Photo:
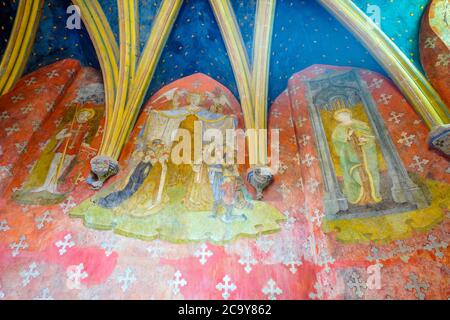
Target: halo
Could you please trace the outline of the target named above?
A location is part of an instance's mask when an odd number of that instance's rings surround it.
[[[95,115],[95,110],[91,108],[83,108],[79,110],[76,115],[77,115],[77,116],[83,112],[85,112],[89,113],[88,119],[86,120],[91,120]]]
[[[335,120],[339,120],[337,118],[339,114],[344,113],[348,113],[351,117],[352,115],[352,111],[350,109],[346,108],[341,108],[343,109],[339,109],[334,112],[333,116]]]

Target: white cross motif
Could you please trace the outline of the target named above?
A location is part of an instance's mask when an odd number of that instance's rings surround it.
[[[20,109],[22,114],[27,114],[31,112],[34,108],[33,104],[29,103],[28,104]]]
[[[273,110],[272,112],[272,116],[276,118],[280,118],[278,117],[282,114],[277,110]]]
[[[313,287],[316,291],[316,293],[309,293],[309,298],[314,299],[322,299],[323,297],[323,292],[322,287],[319,281],[320,280],[317,280]]]
[[[283,292],[277,285],[275,281],[271,278],[270,278],[267,283],[265,287],[262,288],[262,290],[263,294],[267,296],[269,300],[277,300],[277,296],[282,294]]]
[[[201,244],[199,249],[194,252],[194,256],[197,258],[201,258],[199,260],[200,264],[205,265],[207,262],[208,258],[210,258],[213,254],[213,252],[212,251],[208,249],[208,247],[206,243],[202,243],[204,244]]]
[[[273,245],[274,243],[274,241],[270,239],[266,236],[261,236],[261,235],[257,238],[256,243],[256,247],[257,245],[258,249],[265,253],[268,253]]]
[[[32,279],[37,278],[40,274],[40,273],[37,269],[37,264],[34,262],[30,264],[27,269],[24,269],[19,272],[21,273],[19,273],[22,279],[22,287],[26,287],[31,281]]]
[[[42,215],[35,218],[35,220],[36,228],[39,230],[43,229],[45,226],[47,224],[53,221],[53,219],[51,216],[51,212],[47,210]]]
[[[83,263],[80,263],[82,264],[69,266],[66,271],[67,279],[66,283],[67,287],[71,290],[76,289],[80,289],[81,287],[81,280],[85,279],[88,277],[88,273],[84,270],[85,268]]]
[[[410,135],[407,134],[409,133],[403,132],[401,134],[401,138],[397,141],[398,143],[404,145],[408,147],[411,147],[415,140],[415,138],[416,136],[412,134]]]
[[[291,115],[288,120],[288,123],[289,127],[293,128],[295,124],[294,125],[294,121]],[[283,130],[282,128],[281,130]]]
[[[48,79],[52,79],[56,77],[59,77],[59,74],[57,70],[52,70],[51,72],[47,73],[47,75]]]
[[[292,158],[292,162],[293,160],[298,167],[301,163],[301,158],[299,153],[297,152],[295,156]]]
[[[146,250],[150,253],[152,258],[157,258],[164,252],[164,248],[162,246],[160,241],[159,240],[152,242],[153,246],[147,248]]]
[[[7,220],[0,220],[0,230],[1,232],[5,232],[9,230],[10,230],[10,228],[8,224]]]
[[[370,262],[375,261],[376,264],[380,266],[383,266],[380,260],[384,260],[388,258],[389,257],[385,254],[380,253],[380,249],[376,247],[371,247],[370,251],[372,252],[365,258]]]
[[[331,269],[330,270],[330,265],[335,263],[335,259],[330,255],[323,242],[319,244],[319,253],[317,259],[317,264],[320,266],[324,266],[324,271],[327,273],[329,273]]]
[[[25,151],[28,144],[28,143],[26,140],[25,142],[19,143],[15,143],[16,150],[18,154],[22,154]]]
[[[75,201],[74,203],[74,198],[70,196],[62,203],[59,206],[66,215],[68,213],[70,209],[74,208],[76,205]]]
[[[425,41],[425,45],[424,46],[425,48],[434,49],[436,47],[436,43],[438,38],[436,37],[427,37]]]
[[[449,66],[450,60],[450,54],[447,54],[443,53],[438,55],[436,64],[434,65],[437,67],[442,66],[446,67]]]
[[[307,167],[311,167],[311,166],[316,159],[316,158],[308,153],[304,156],[306,157],[302,160],[302,164],[306,165]]]
[[[43,85],[35,89],[34,90],[35,94],[39,95],[45,91],[46,89],[47,88]]]
[[[422,159],[418,156],[416,155],[411,159],[413,159],[413,163],[410,164],[409,167],[415,169],[417,169],[418,172],[424,172],[425,165],[426,166],[429,162],[430,161],[426,159]]]
[[[9,136],[15,133],[20,131],[19,126],[18,128],[17,124],[13,124],[13,126],[11,127],[5,128],[5,130],[7,134],[7,136]]]
[[[17,94],[19,95],[13,96],[12,95],[11,100],[13,104],[15,104],[20,101],[23,101],[25,99],[23,94],[21,93]]]
[[[307,119],[303,117],[299,117],[297,120],[297,126],[301,128],[306,123]]]
[[[409,259],[409,254],[410,254],[415,251],[412,247],[405,245],[404,241],[400,240],[398,240],[396,241],[397,249],[396,247],[393,251],[393,255],[400,255],[400,257],[403,261],[407,262]]]
[[[280,174],[284,174],[288,169],[289,167],[280,161],[278,165],[278,171]]]
[[[72,240],[72,236],[69,232],[69,234],[65,235],[64,240],[60,240],[55,243],[56,247],[60,248],[59,249],[58,251],[60,256],[64,255],[67,251],[67,248],[71,248],[75,246],[75,244]]]
[[[291,191],[287,185],[283,182],[276,190],[283,198],[283,199],[287,198]]]
[[[310,222],[314,223],[318,227],[320,227],[322,224],[322,220],[324,216],[324,215],[319,209],[315,208],[313,211],[313,214],[311,215]]]
[[[311,138],[309,135],[307,135],[303,134],[300,140],[301,140],[301,144],[304,146],[306,146]]]
[[[61,124],[62,120],[62,118],[59,118],[55,120],[54,121],[55,126],[59,126]]]
[[[369,87],[370,88],[374,87],[378,89],[381,88],[382,85],[384,81],[383,79],[374,78],[373,77],[372,82]]]
[[[71,76],[71,78],[75,75],[76,71],[75,69],[70,69],[65,71],[67,72],[67,73],[70,78]]]
[[[121,284],[121,288],[123,292],[126,292],[134,282],[138,281],[137,280],[132,269],[129,267],[127,267],[124,272],[123,274],[117,276],[117,278],[116,278],[118,283]]]
[[[231,292],[235,291],[237,288],[235,284],[231,282],[231,278],[227,275],[225,275],[222,280],[224,282],[221,282],[216,285],[216,289],[222,292],[222,297],[226,300],[228,300],[231,295]]]
[[[242,255],[238,261],[238,263],[244,266],[245,266],[244,269],[246,272],[246,273],[250,273],[252,269],[252,265],[256,265],[257,264],[257,260],[253,258],[252,253],[249,249],[244,255]]]
[[[301,104],[301,103],[300,101],[296,99],[293,104],[293,108],[296,110],[298,110],[300,108]]]
[[[53,110],[55,106],[55,103],[53,102],[46,102],[45,107],[46,105],[46,111],[49,112]]]
[[[389,104],[392,98],[392,95],[382,94],[381,93],[380,100],[379,98],[378,103],[383,103],[381,104],[387,105]]]
[[[60,95],[63,91],[64,93],[65,85],[60,85],[56,87],[58,95],[59,93]]]
[[[317,188],[321,185],[320,184],[316,179],[312,178],[310,178],[307,184],[307,186],[308,190],[309,190],[314,193],[319,189]]]
[[[178,270],[177,270],[174,275],[173,279],[172,279],[168,281],[174,295],[178,294],[180,292],[180,288],[185,286],[187,285],[187,281],[183,278],[181,272]]]
[[[406,114],[402,113],[397,113],[393,111],[393,112],[390,113],[391,117],[387,120],[390,122],[393,122],[397,124],[399,124],[401,122],[401,118]]]
[[[438,259],[442,259],[444,256],[443,251],[442,253],[441,249],[445,249],[448,247],[448,243],[444,241],[438,242],[436,237],[433,235],[429,235],[428,238],[429,243],[425,244],[423,248],[428,251],[433,251],[434,249],[434,254]]]
[[[49,288],[45,288],[40,292],[39,296],[36,297],[32,300],[54,300],[54,298],[50,295],[50,291]]]
[[[28,86],[36,84],[36,79],[37,78],[33,77],[27,80],[25,80],[25,85]]]
[[[362,298],[367,287],[365,281],[363,281],[358,273],[354,271],[349,278],[346,283],[349,288],[353,290],[355,294],[358,298]]]
[[[304,185],[303,180],[300,176],[299,180],[298,178],[295,184],[295,186],[303,191],[304,189]]]
[[[282,213],[286,216],[286,221],[285,226],[287,230],[291,230],[294,226],[295,222],[296,224],[297,219],[293,216],[292,217],[291,213],[287,210]]]
[[[41,121],[37,120],[33,120],[32,123],[32,131],[35,132],[39,130],[41,126]]]
[[[114,250],[116,246],[116,242],[112,240],[110,241],[103,241],[100,246],[105,250],[105,256],[109,257],[114,251]]]
[[[284,255],[283,260],[283,265],[286,265],[284,266],[289,267],[290,272],[293,274],[295,274],[296,273],[298,269],[297,267],[301,266],[303,264],[301,260],[300,260],[292,249],[288,249],[287,252],[288,250],[287,254]]]
[[[420,300],[424,300],[425,298],[425,294],[422,290],[426,291],[429,289],[429,285],[426,282],[420,283],[416,274],[412,273],[409,274],[410,281],[406,284],[404,288],[409,291],[415,290],[415,296]]]
[[[1,114],[0,112],[0,120],[6,120],[10,118],[9,113],[5,111],[4,110]]]
[[[19,242],[17,243],[14,242],[10,244],[10,248],[12,249],[12,256],[15,257],[19,255],[20,251],[20,250],[24,250],[28,248],[29,246],[25,241],[27,236],[23,235],[19,237]]]
[[[297,95],[298,92],[300,88],[299,86],[293,86],[295,87],[290,87],[290,91],[291,91],[293,95]]]

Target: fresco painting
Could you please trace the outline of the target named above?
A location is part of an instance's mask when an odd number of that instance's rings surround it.
[[[111,186],[105,189],[70,212],[70,216],[83,218],[86,224],[98,229],[113,229],[117,233],[148,240],[160,238],[171,242],[208,241],[215,243],[224,243],[242,236],[255,237],[259,234],[272,233],[280,230],[280,223],[285,220],[284,215],[275,208],[261,201],[254,201],[244,181],[244,168],[236,164],[226,164],[226,140],[220,146],[224,151],[224,159],[218,162],[205,158],[199,164],[175,164],[171,155],[187,153],[190,158],[195,156],[194,147],[203,134],[193,127],[200,126],[200,130],[217,129],[226,135],[226,131],[234,129],[243,124],[239,104],[229,91],[217,82],[202,74],[197,74],[177,81],[156,93],[144,110],[128,147],[130,152],[124,153],[122,157],[126,157],[129,169],[123,170],[123,177]],[[174,138],[172,132],[179,129],[190,132],[187,145],[189,153],[183,145],[185,137]],[[203,150],[207,151],[214,142],[204,141]],[[207,152],[207,156],[216,156],[212,153]]]
[[[19,80],[5,90],[18,71],[7,67],[0,74],[0,186],[0,299],[17,300],[85,299],[328,300],[446,300],[450,297],[449,276],[449,204],[450,183],[448,106],[450,102],[448,55],[449,6],[447,1],[413,1],[422,19],[404,19],[421,33],[414,38],[421,61],[409,61],[401,45],[385,35],[395,29],[386,22],[379,29],[359,30],[356,16],[364,15],[365,1],[315,1],[299,4],[309,14],[320,12],[317,19],[341,26],[343,13],[356,19],[340,31],[351,60],[327,59],[341,48],[323,48],[328,54],[312,57],[287,69],[279,58],[292,48],[279,43],[286,37],[277,25],[286,13],[287,1],[230,1],[228,8],[220,8],[214,0],[201,2],[166,0],[154,8],[136,1],[136,9],[153,15],[151,29],[143,18],[117,22],[121,32],[133,25],[141,27],[140,46],[122,43],[111,23],[117,10],[123,13],[128,8],[105,1],[104,37],[101,44],[90,19],[82,20],[87,30],[75,31],[78,37],[90,39],[83,50],[59,55],[56,62],[48,63],[53,53],[39,59],[42,37],[23,39],[36,44],[31,58],[5,57],[24,67]],[[190,52],[176,49],[175,36],[185,32],[190,22],[176,19],[190,15],[193,10],[218,21],[208,26],[208,35],[198,43],[200,55],[204,46],[214,48],[216,57],[207,62],[197,59],[195,68],[190,68]],[[256,31],[252,48],[248,26],[241,21],[250,19]],[[261,31],[258,26],[271,24],[272,32]],[[23,9],[4,5],[5,13]],[[118,56],[111,54],[118,48],[128,48]],[[382,49],[374,50],[372,45],[382,40]],[[169,66],[168,61],[183,61],[187,63]],[[166,42],[151,42],[155,34]],[[134,60],[132,52],[137,49],[141,59]],[[251,130],[262,130],[260,136],[251,136]],[[294,53],[302,49],[291,44]],[[272,12],[263,17],[257,12]],[[6,28],[14,35],[14,26]],[[250,162],[255,155],[259,163]],[[402,60],[392,65],[393,58]]]

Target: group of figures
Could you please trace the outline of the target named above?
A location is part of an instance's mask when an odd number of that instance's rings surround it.
[[[174,90],[172,103],[173,109],[165,111],[150,110],[148,118],[138,140],[136,148],[131,158],[129,175],[117,186],[117,190],[94,201],[98,206],[135,216],[144,216],[153,214],[158,212],[171,201],[167,190],[181,186],[186,186],[182,203],[188,211],[206,211],[211,212],[211,218],[220,217],[223,222],[230,223],[237,220],[244,221],[248,218],[244,213],[234,213],[234,209],[239,210],[251,207],[250,198],[246,190],[236,164],[226,164],[225,155],[222,151],[222,159],[202,159],[199,163],[193,161],[194,145],[198,143],[197,139],[203,139],[203,134],[194,134],[194,126],[200,121],[200,130],[217,129],[223,133],[236,128],[237,123],[235,117],[214,112],[225,107],[220,105],[213,105],[210,111],[200,107],[203,96],[197,93],[188,93],[183,90]],[[173,140],[174,136],[181,129],[186,131],[188,141],[183,140],[177,143]],[[188,157],[186,163],[174,164],[172,155],[175,151],[182,158]],[[215,151],[203,152],[205,156],[214,157]],[[205,150],[218,147],[211,143],[204,146]],[[183,107],[181,100],[186,96],[188,105]],[[181,143],[191,150],[180,148]],[[220,148],[226,149],[225,142]]]
[[[40,129],[30,136],[26,153],[22,153],[3,182],[6,187],[0,202],[0,226],[5,250],[0,254],[11,259],[12,253],[23,259],[18,245],[29,246],[29,255],[19,267],[2,266],[1,289],[10,296],[15,292],[17,273],[34,261],[50,261],[37,264],[40,272],[48,265],[52,276],[31,285],[49,287],[55,297],[71,297],[80,291],[56,288],[74,267],[83,267],[88,277],[80,282],[89,286],[85,293],[104,289],[104,298],[127,294],[111,278],[132,275],[142,280],[130,285],[129,290],[140,297],[150,290],[158,297],[171,298],[173,291],[162,289],[177,268],[188,283],[175,296],[220,298],[222,293],[215,286],[228,274],[238,287],[231,297],[263,298],[269,283],[276,283],[282,298],[354,298],[352,278],[363,277],[367,260],[383,262],[383,291],[365,290],[366,297],[384,298],[409,285],[410,275],[418,274],[437,290],[426,297],[442,297],[445,293],[437,287],[440,264],[435,260],[445,256],[449,185],[448,160],[425,145],[429,131],[402,95],[386,77],[367,70],[321,65],[315,65],[292,76],[287,88],[272,105],[268,118],[268,129],[279,131],[279,166],[272,183],[265,190],[263,199],[259,200],[247,177],[248,168],[236,161],[239,155],[225,138],[219,143],[206,134],[212,130],[226,137],[226,131],[244,129],[242,112],[237,99],[221,84],[203,74],[197,74],[175,81],[154,94],[142,111],[119,160],[120,171],[99,190],[92,189],[87,182],[90,176],[90,164],[100,146],[104,124],[103,87],[92,69],[82,68],[54,110],[48,111],[44,100],[40,106],[47,114]],[[31,121],[13,113],[34,102],[34,89],[25,86],[0,99],[6,105],[21,92],[26,99],[7,111],[10,119],[3,120],[6,128],[23,127]],[[4,136],[0,161],[13,159],[15,146],[24,131]],[[63,75],[66,61],[42,70],[44,77],[53,69]],[[425,249],[404,252],[420,241]],[[54,274],[54,263],[68,267]],[[400,273],[405,276],[390,281],[389,275]],[[383,254],[376,255],[372,247],[374,242]],[[442,248],[435,258],[429,253],[436,248]],[[200,142],[202,158],[195,157]],[[429,277],[419,268],[434,271]],[[217,275],[217,279],[206,278],[205,274]],[[401,296],[415,297],[406,290]],[[158,254],[160,245],[167,251]]]
[[[100,72],[69,59],[42,68],[26,76],[8,93],[0,97],[0,298],[72,298],[203,299],[237,298],[248,299],[448,299],[449,291],[444,280],[448,278],[450,189],[450,168],[448,158],[428,145],[430,130],[399,89],[386,76],[369,70],[343,66],[313,65],[291,76],[285,89],[268,109],[267,123],[270,145],[276,135],[279,142],[277,170],[263,194],[251,186],[252,170],[237,159],[247,156],[237,141],[211,139],[209,132],[213,131],[226,138],[229,131],[245,130],[242,108],[229,89],[200,72],[175,81],[155,92],[142,109],[117,163],[120,170],[100,188],[91,172],[91,164],[99,153],[105,126],[105,94]],[[445,102],[449,103],[448,78],[449,37],[447,1],[433,1],[423,16],[420,46],[422,63],[428,77]],[[381,286],[376,288],[369,282],[371,267],[379,271]]]
[[[386,127],[387,123],[370,86],[365,85],[362,72],[355,69],[324,67],[324,71],[308,78],[293,77],[287,92],[297,94],[291,98],[295,103],[283,110],[292,122],[299,148],[296,153],[280,151],[280,171],[274,176],[275,183],[267,189],[268,196],[265,201],[255,200],[249,183],[245,178],[246,165],[238,164],[237,140],[230,147],[228,138],[216,141],[207,135],[210,129],[225,137],[232,131],[243,128],[242,114],[238,102],[227,89],[209,78],[200,74],[178,80],[156,93],[143,110],[120,160],[121,172],[101,190],[79,197],[80,204],[69,212],[72,217],[82,218],[87,226],[99,229],[114,229],[117,233],[145,239],[164,238],[175,241],[198,240],[228,241],[244,235],[249,236],[280,231],[280,222],[285,220],[280,199],[285,199],[287,192],[311,197],[317,189],[322,190],[322,200],[314,196],[314,205],[323,203],[322,213],[329,221],[411,212],[428,208],[433,200],[425,182],[405,166],[405,150],[399,149]],[[23,205],[55,205],[63,202],[80,188],[89,189],[86,183],[89,161],[95,155],[101,134],[103,119],[103,89],[101,83],[93,82],[80,87],[53,126],[45,141],[39,141],[40,149],[30,153],[29,173],[12,188],[11,200]],[[283,175],[283,164],[297,157],[298,180],[293,189],[286,188],[290,179]],[[283,136],[285,123],[277,127],[281,133],[281,148],[293,138]],[[274,189],[281,197],[273,197]],[[304,184],[312,180],[307,190]]]

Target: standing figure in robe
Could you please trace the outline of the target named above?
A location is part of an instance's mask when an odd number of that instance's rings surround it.
[[[63,128],[55,135],[56,144],[51,151],[53,154],[45,180],[42,185],[29,191],[32,193],[46,192],[57,195],[61,193],[58,190],[58,182],[60,178],[76,157],[82,145],[85,141],[91,128],[89,121],[95,117],[96,113],[94,109],[90,108],[83,108],[76,111],[74,117],[71,122],[65,124]]]
[[[344,186],[343,191],[351,204],[358,205],[366,205],[378,203],[382,201],[380,194],[380,177],[375,136],[367,123],[352,118],[352,113],[350,109],[344,108],[335,111],[334,117],[338,124],[332,134],[332,143],[339,158],[343,174]]]

